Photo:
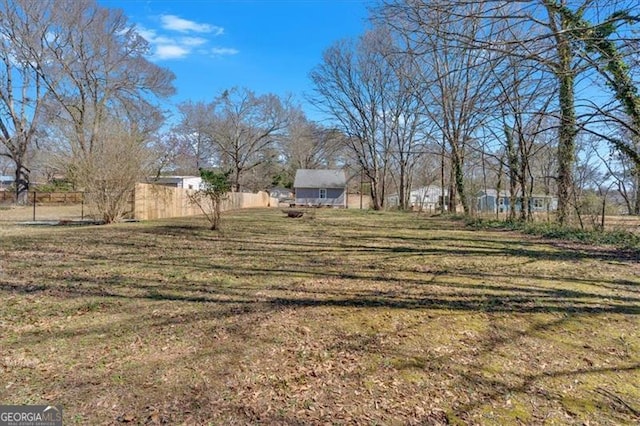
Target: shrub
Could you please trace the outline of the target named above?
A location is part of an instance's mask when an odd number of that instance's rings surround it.
[[[202,187],[190,195],[190,200],[199,207],[210,223],[212,230],[218,230],[220,226],[221,212],[221,203],[227,198],[227,194],[231,188],[231,184],[229,180],[230,171],[225,173],[201,169],[200,172],[203,182]]]

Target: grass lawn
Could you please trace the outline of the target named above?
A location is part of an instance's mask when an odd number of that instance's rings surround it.
[[[318,210],[314,219],[289,219],[278,210],[254,210],[225,214],[222,233],[211,232],[200,218],[95,227],[24,227],[3,224],[0,232],[0,402],[7,404],[62,404],[65,424],[261,424],[637,424],[640,418],[640,264],[637,254],[549,241],[504,231],[466,229],[461,222],[396,213]]]

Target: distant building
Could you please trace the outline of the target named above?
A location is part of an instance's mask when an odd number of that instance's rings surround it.
[[[178,188],[189,189],[193,189],[197,190],[201,188],[202,182],[202,178],[195,176],[161,176],[157,178],[150,179],[150,183],[166,186]]]
[[[0,175],[0,190],[3,190],[7,188],[12,185],[15,181],[15,177],[6,175]]]
[[[510,211],[511,195],[509,191],[502,191],[498,194],[496,190],[492,189],[488,189],[485,191],[480,191],[477,196],[477,209],[479,212],[502,213]],[[558,201],[556,197],[537,194],[533,194],[529,199],[532,212],[544,212],[557,210]],[[516,196],[515,211],[521,211],[522,199],[520,195]]]
[[[294,194],[293,190],[287,188],[281,187],[273,187],[275,188],[271,188],[268,192],[271,197],[280,200],[280,201],[294,198]]]
[[[427,186],[412,190],[409,195],[409,207],[415,210],[420,210],[434,212],[439,210],[442,202],[443,195],[445,208],[448,201],[448,190],[436,185],[429,185]],[[400,206],[399,194],[392,194],[387,199],[387,205],[390,207]]]
[[[298,169],[294,181],[295,201],[295,205],[346,207],[347,205],[347,178],[345,172],[341,170],[327,169],[314,170],[310,169]]]

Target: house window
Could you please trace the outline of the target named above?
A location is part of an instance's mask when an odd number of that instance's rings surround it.
[[[322,199],[326,199],[327,197],[327,190],[325,189],[319,189],[319,198]]]
[[[534,208],[538,209],[542,209],[543,207],[543,199],[537,198],[536,197],[533,201]]]

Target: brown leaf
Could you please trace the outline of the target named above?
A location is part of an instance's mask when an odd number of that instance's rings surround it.
[[[125,413],[117,418],[118,421],[122,423],[128,423],[132,422],[136,420],[136,416],[134,414],[130,413]]]

